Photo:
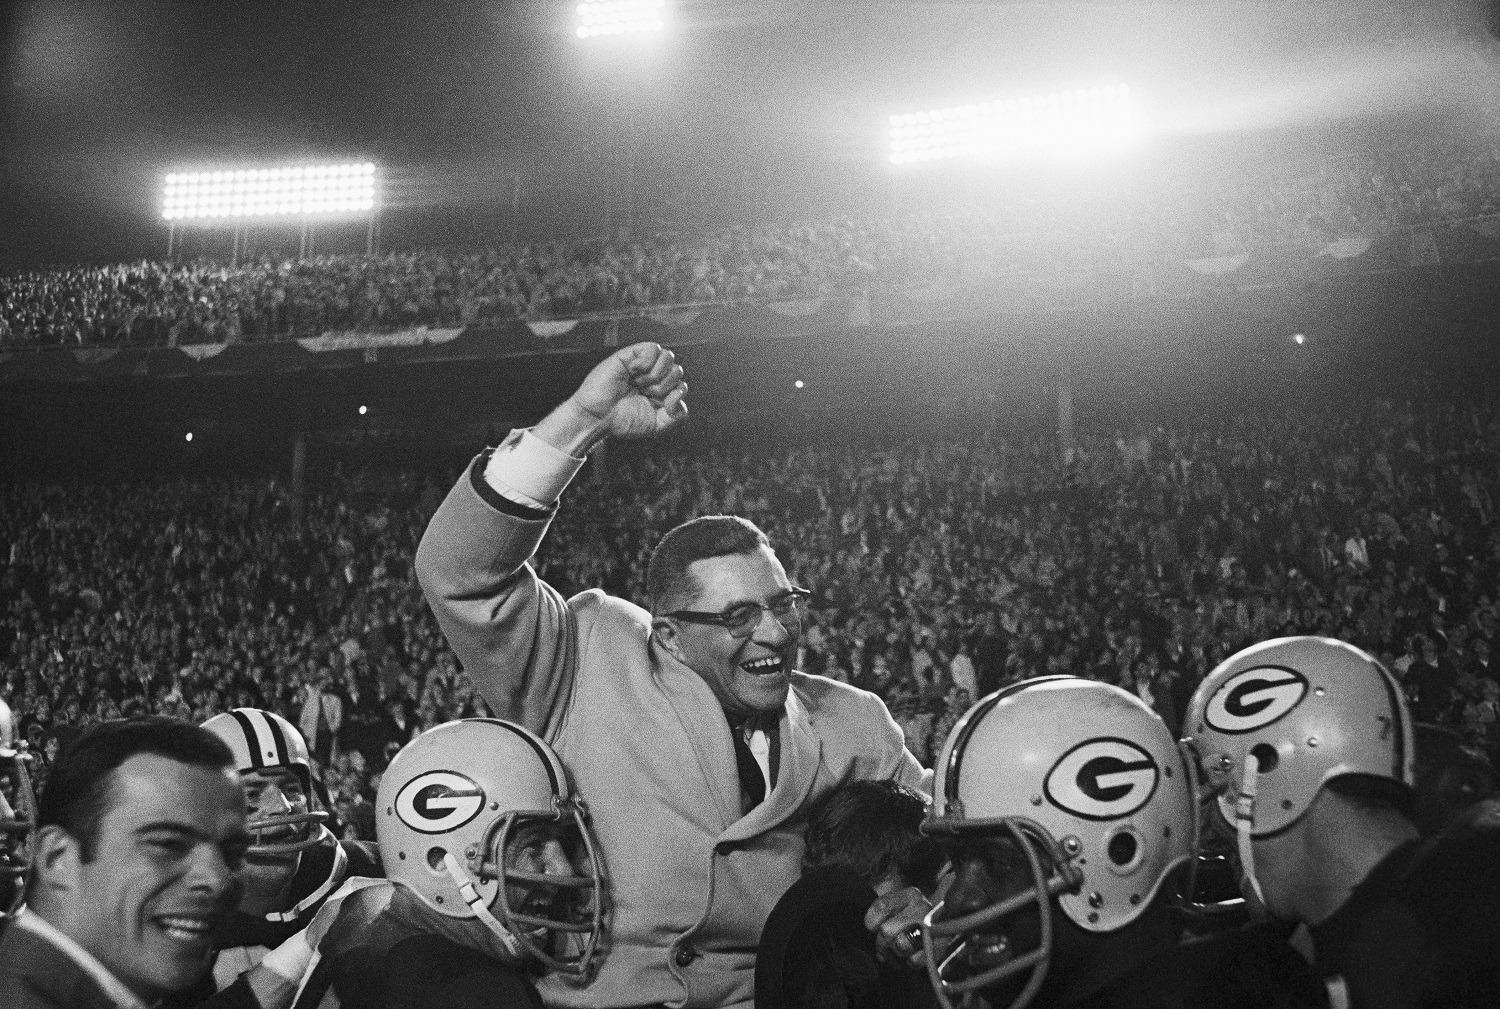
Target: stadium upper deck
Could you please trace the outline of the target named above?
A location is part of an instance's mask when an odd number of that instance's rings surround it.
[[[1014,182],[980,214],[912,214],[767,225],[688,236],[655,235],[457,251],[428,249],[371,256],[335,255],[303,260],[257,259],[237,265],[156,262],[52,268],[0,278],[0,346],[161,346],[271,340],[341,330],[379,332],[416,326],[459,326],[685,304],[762,302],[819,296],[872,287],[963,287],[1007,276],[1075,274],[1174,264],[1216,274],[1238,267],[1235,257],[1255,252],[1288,257],[1357,257],[1379,238],[1401,238],[1403,266],[1426,265],[1450,256],[1484,258],[1499,227],[1479,218],[1500,212],[1500,148],[1482,145],[1408,148],[1383,154],[1211,172],[1190,170],[1098,186],[1086,195],[1033,179]],[[1469,220],[1465,234],[1483,248],[1441,252],[1423,226]]]

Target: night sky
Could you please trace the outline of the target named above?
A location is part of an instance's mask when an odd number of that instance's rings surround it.
[[[0,0],[4,69],[0,84],[0,271],[54,262],[106,262],[161,255],[166,238],[156,208],[165,171],[198,164],[370,159],[381,165],[394,213],[386,230],[391,242],[475,241],[507,225],[519,177],[523,236],[597,233],[608,226],[612,183],[633,147],[647,210],[712,224],[716,211],[767,187],[817,209],[817,179],[840,170],[881,171],[884,116],[945,103],[1123,81],[1152,96],[1177,130],[1247,132],[1312,114],[1344,118],[1422,105],[1444,79],[1443,102],[1495,108],[1495,76],[1452,40],[1475,32],[1481,9],[1472,0],[1231,3],[842,3],[813,0],[670,0],[674,29],[648,46],[586,45],[571,35],[572,3],[550,0],[336,0],[229,2],[222,0]]]

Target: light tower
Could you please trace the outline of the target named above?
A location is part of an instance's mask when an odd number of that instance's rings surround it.
[[[668,14],[666,0],[585,0],[577,5],[574,34],[592,51],[600,54],[610,78],[609,87],[619,106],[614,113],[625,154],[623,170],[612,183],[620,193],[626,231],[634,231],[638,183],[638,166],[642,141],[640,123],[643,98],[640,94],[651,58],[657,51],[654,44],[667,32]]]
[[[665,0],[586,0],[576,6],[577,22],[575,33],[579,39],[599,38],[657,32],[665,28]]]
[[[366,161],[337,164],[261,166],[173,171],[165,176],[161,215],[168,225],[168,259],[173,258],[177,228],[188,226],[215,227],[232,226],[234,234],[232,265],[237,264],[243,230],[249,226],[282,225],[295,221],[301,228],[299,259],[309,255],[316,223],[362,216],[367,218],[366,253],[373,252],[376,211],[376,166]]]

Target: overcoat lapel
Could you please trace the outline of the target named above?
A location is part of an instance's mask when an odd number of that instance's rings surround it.
[[[674,711],[693,750],[705,792],[709,795],[720,818],[717,827],[721,830],[740,819],[739,784],[729,725],[717,698],[699,675],[662,648],[653,640],[650,645],[655,661],[653,665],[662,691]]]
[[[3,940],[6,955],[25,965],[25,975],[37,992],[59,1007],[70,1009],[115,1009],[115,1003],[85,970],[51,942],[27,929],[12,926]]]
[[[744,816],[740,815],[739,779],[728,722],[716,697],[700,676],[652,641],[651,645],[662,691],[673,708],[696,757],[703,786],[721,817],[722,841],[740,841],[777,826],[801,808],[803,801],[815,782],[821,756],[821,744],[812,729],[808,713],[795,690],[790,690],[780,723],[781,759],[776,783],[764,802]]]
[[[796,691],[792,689],[789,693],[779,728],[781,739],[781,759],[776,784],[764,802],[730,825],[720,837],[721,841],[738,842],[777,827],[803,807],[803,801],[815,782],[821,757],[821,744],[811,727],[807,712]],[[729,757],[730,774],[734,776],[732,752]],[[732,744],[726,743],[726,749],[732,749]]]

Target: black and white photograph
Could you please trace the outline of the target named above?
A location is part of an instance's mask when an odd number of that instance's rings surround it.
[[[0,1009],[1493,1009],[1500,1004],[1500,169],[1500,0],[6,0],[0,4]]]

